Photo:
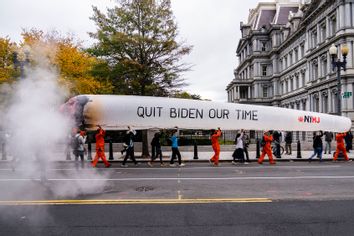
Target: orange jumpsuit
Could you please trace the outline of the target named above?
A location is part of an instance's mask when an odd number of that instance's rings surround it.
[[[218,139],[221,135],[222,134],[221,130],[217,130],[211,137],[211,141],[213,150],[214,150],[214,156],[209,160],[215,164],[213,165],[218,165],[219,163],[220,147],[218,140]]]
[[[91,166],[96,167],[97,163],[99,159],[100,157],[104,163],[106,167],[109,167],[111,165],[106,159],[104,149],[105,142],[104,141],[105,132],[103,129],[99,129],[98,132],[95,137],[96,137],[96,154]]]
[[[339,158],[338,157],[340,151],[342,152],[344,156],[346,161],[348,161],[349,160],[346,150],[344,142],[344,138],[346,135],[346,133],[338,133],[336,136],[337,145],[334,157],[334,161],[335,161]]]
[[[263,148],[262,153],[259,159],[258,158],[258,163],[261,164],[262,164],[263,161],[266,154],[267,154],[269,158],[269,162],[272,164],[275,164],[275,161],[273,160],[271,146],[271,142],[273,141],[273,137],[270,135],[264,135],[263,138],[265,142],[265,144]]]

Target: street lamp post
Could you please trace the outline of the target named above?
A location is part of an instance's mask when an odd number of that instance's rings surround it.
[[[332,68],[333,72],[336,68],[337,70],[337,99],[338,97],[337,104],[337,113],[340,117],[341,115],[341,69],[342,67],[345,72],[346,70],[346,62],[347,64],[346,58],[348,54],[349,50],[348,46],[345,44],[341,46],[341,53],[343,57],[343,61],[340,61],[340,60],[337,55],[338,51],[336,46],[333,43],[332,45],[329,49],[329,52],[332,57]]]

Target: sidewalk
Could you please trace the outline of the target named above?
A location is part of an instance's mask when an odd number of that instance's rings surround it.
[[[198,152],[198,159],[194,159],[194,152],[187,151],[183,152],[182,150],[181,155],[183,161],[188,162],[208,162],[209,160],[214,154],[213,152]],[[283,154],[280,158],[275,158],[276,161],[308,161],[308,158],[314,153],[311,151],[301,151],[302,158],[297,158],[297,152],[293,152],[292,155],[287,155]],[[231,151],[220,152],[220,162],[230,162],[233,160],[232,156],[233,152]],[[135,152],[135,154],[137,161],[144,162],[150,161],[150,158],[141,158],[141,152]],[[116,152],[113,154],[114,160],[112,161],[122,161],[124,157],[121,153]],[[323,154],[322,159],[324,161],[333,161],[333,151],[332,154]],[[163,154],[163,161],[166,162],[170,160],[171,156],[171,152],[164,151]],[[249,154],[249,158],[251,162],[256,162],[256,151],[250,151]],[[347,154],[350,159],[354,159],[354,152],[352,152]],[[311,160],[315,161],[320,160],[315,157]],[[268,157],[266,156],[264,161],[268,161]],[[108,158],[110,154],[106,153],[106,157]],[[159,159],[156,159],[155,162],[159,162]]]

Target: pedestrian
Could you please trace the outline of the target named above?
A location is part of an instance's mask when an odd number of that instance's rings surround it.
[[[276,164],[276,163],[273,159],[272,153],[271,144],[273,140],[273,138],[270,132],[271,131],[265,131],[263,137],[263,141],[264,143],[261,155],[258,160],[258,163],[261,164],[263,163],[264,158],[266,154],[268,155],[270,164]]]
[[[137,167],[138,163],[135,158],[134,149],[134,136],[136,135],[136,131],[129,126],[128,127],[128,131],[127,131],[125,136],[124,141],[127,147],[126,150],[126,154],[124,159],[121,165],[123,167],[128,167],[128,165],[126,163],[129,157]]]
[[[342,152],[344,157],[346,161],[350,161],[347,154],[344,142],[344,139],[347,134],[345,133],[339,133],[336,135],[337,147],[336,145],[336,150],[334,156],[333,161],[337,161],[339,153],[340,152]]]
[[[244,145],[243,149],[247,162],[245,162],[245,164],[250,162],[249,158],[248,147],[250,143],[250,139],[246,132],[243,132],[243,145]]]
[[[75,161],[78,161],[78,139],[77,141],[76,137],[79,133],[79,130],[75,127],[73,128],[72,128],[70,136],[69,135],[70,142],[69,142],[72,150],[73,156],[74,154]],[[70,155],[70,153],[67,153],[67,155]]]
[[[327,154],[328,151],[328,154],[331,154],[331,143],[333,139],[333,133],[331,132],[326,132],[324,133],[325,139],[325,147],[324,154]]]
[[[276,148],[275,155],[277,158],[281,158],[280,149],[281,136],[281,132],[275,131],[273,133],[273,140]]]
[[[292,153],[292,146],[291,148],[292,140],[292,133],[293,132],[289,131],[287,133],[286,131],[285,138],[285,147],[286,153],[287,155],[291,155]]]
[[[318,131],[313,133],[313,148],[314,152],[312,156],[309,157],[309,161],[311,162],[313,157],[317,156],[320,160],[321,163],[322,161],[322,157],[323,145],[322,141],[323,133],[322,131]]]
[[[110,167],[111,165],[107,160],[105,154],[104,147],[105,149],[105,142],[104,138],[106,131],[102,129],[102,128],[99,124],[98,126],[97,133],[95,137],[96,139],[96,154],[91,166],[95,168],[100,157],[104,163],[106,168]]]
[[[212,157],[209,161],[213,166],[217,166],[219,165],[220,147],[219,140],[217,140],[221,137],[222,133],[220,128],[216,129],[218,130],[213,129],[211,130],[210,135],[212,136],[210,136],[213,152],[214,150],[214,154]]]
[[[186,165],[183,162],[182,164],[181,155],[179,151],[178,142],[178,129],[177,127],[172,131],[172,135],[170,139],[172,143],[171,147],[172,151],[172,154],[170,162],[170,166],[173,167],[175,166],[174,161],[177,155],[178,159],[179,167],[182,167]]]
[[[346,134],[345,139],[346,146],[346,150],[349,154],[350,150],[352,150],[352,144],[353,136],[351,132],[352,131],[348,131]]]
[[[84,161],[85,147],[86,137],[87,139],[86,132],[82,130],[76,135],[77,143],[78,143],[77,152],[78,157],[80,157],[81,163],[81,167],[84,168]]]
[[[245,163],[244,152],[243,148],[244,148],[243,140],[244,132],[242,129],[241,132],[237,134],[235,139],[236,147],[235,151],[234,151],[232,164],[236,164],[236,159],[239,159],[241,163]]]
[[[153,161],[159,157],[160,159],[160,165],[161,167],[164,166],[162,159],[162,154],[160,140],[160,132],[156,132],[158,133],[155,133],[153,138],[151,142],[152,152],[151,161],[147,163],[151,168],[153,165]]]

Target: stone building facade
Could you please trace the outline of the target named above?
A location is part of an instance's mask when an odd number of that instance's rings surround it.
[[[341,60],[340,49],[344,43],[349,47],[349,53],[347,57],[347,70],[341,72],[342,94],[342,115],[349,117],[354,121],[354,99],[353,95],[354,85],[354,0],[275,0],[275,2],[259,3],[257,7],[250,11],[247,24],[239,23],[242,35],[236,51],[239,63],[234,72],[234,78],[227,86],[228,102],[275,106],[333,114],[337,114],[337,98],[338,100],[336,73],[332,68],[332,59],[329,53],[329,47],[333,44],[338,47],[338,56]]]

